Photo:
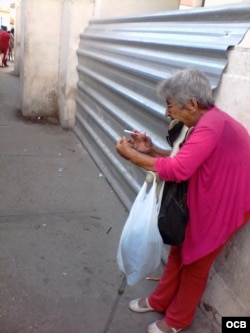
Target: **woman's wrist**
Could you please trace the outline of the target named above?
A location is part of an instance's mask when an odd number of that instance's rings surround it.
[[[169,156],[171,152],[171,150],[166,150],[161,148],[157,146],[152,144],[150,155],[150,156],[155,157],[162,157]]]
[[[132,148],[127,156],[128,160],[134,164],[147,170],[155,171],[154,170],[154,156],[152,156],[148,154],[142,153],[133,149]]]

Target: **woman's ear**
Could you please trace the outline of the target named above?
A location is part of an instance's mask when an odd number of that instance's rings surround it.
[[[197,98],[191,98],[188,102],[186,108],[192,112],[194,112],[198,110],[198,103],[196,99]]]

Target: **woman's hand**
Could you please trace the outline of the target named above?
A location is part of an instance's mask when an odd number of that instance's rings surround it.
[[[155,171],[154,170],[154,158],[145,154],[140,154],[142,153],[136,151],[133,147],[132,139],[129,139],[125,137],[123,137],[118,141],[116,145],[116,149],[119,154],[119,155],[128,160],[134,164],[147,170]],[[137,134],[133,134],[133,136],[135,135]]]
[[[131,143],[132,147],[133,148],[139,152],[150,155],[152,150],[153,145],[152,141],[150,137],[145,134],[147,133],[142,133],[138,131],[134,130],[132,134],[131,135],[131,139],[128,141]]]
[[[132,145],[131,140],[130,140],[125,137],[123,137],[117,142],[116,147],[117,152],[124,158],[129,160],[129,156],[132,150]]]

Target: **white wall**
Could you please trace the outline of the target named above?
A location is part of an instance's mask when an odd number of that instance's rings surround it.
[[[37,0],[23,0],[21,3],[21,25],[22,29],[21,44],[21,60],[22,62],[20,70],[21,78],[21,90],[22,112],[24,116],[50,115],[54,115],[57,109],[58,97],[58,90],[59,52],[61,29],[61,16],[57,14],[61,12],[61,0],[45,0],[41,1]]]
[[[221,6],[237,4],[245,2],[247,2],[250,0],[180,0],[180,9],[189,9],[193,7],[210,7]]]
[[[8,10],[0,10],[0,26],[3,25],[7,27],[7,30],[10,30],[10,11]]]
[[[248,130],[250,133],[250,107],[249,103],[250,83],[250,31],[249,29],[242,41],[232,50],[228,51],[228,64],[222,76],[220,84],[216,92],[215,96],[217,105],[235,118],[243,124]]]
[[[84,0],[62,0],[61,30],[59,64],[58,95],[58,103],[60,123],[63,128],[73,128],[75,121],[75,104],[76,90],[78,77],[76,69],[77,63],[78,61],[76,52],[79,44],[79,35],[88,24],[90,19],[93,18],[94,12],[94,1]]]
[[[14,57],[15,55],[14,64],[14,74],[17,76],[19,76],[20,72],[20,68],[21,56],[20,50],[21,44],[20,46],[21,38],[22,26],[21,11],[21,7],[20,0],[18,0],[16,3],[15,11],[16,15],[15,20],[15,24],[14,28],[15,30],[14,49]]]
[[[152,0],[96,0],[95,17],[98,18],[105,18],[117,16],[118,17],[132,15],[148,14],[151,13],[178,9],[180,0],[156,0],[158,1]]]
[[[21,75],[21,93],[22,115],[32,117],[59,117],[61,124],[64,128],[70,128],[74,126],[75,103],[75,98],[77,78],[76,65],[77,67],[77,59],[76,52],[79,42],[79,35],[82,30],[88,23],[94,14],[94,1],[86,0],[21,0],[20,23],[20,28],[21,32],[20,41],[20,52],[17,44],[17,55],[15,63],[15,73]],[[19,15],[17,15],[17,25],[19,21]]]
[[[205,7],[218,6],[226,5],[230,5],[237,4],[245,2],[249,2],[249,0],[205,0]]]
[[[180,9],[184,8],[197,7],[201,7],[203,6],[203,2],[205,1],[202,0],[180,0]]]

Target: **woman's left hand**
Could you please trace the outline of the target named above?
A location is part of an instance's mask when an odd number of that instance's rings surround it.
[[[131,144],[130,140],[125,137],[123,137],[117,142],[116,147],[117,152],[124,158],[129,160],[129,156],[132,150],[132,142]]]

